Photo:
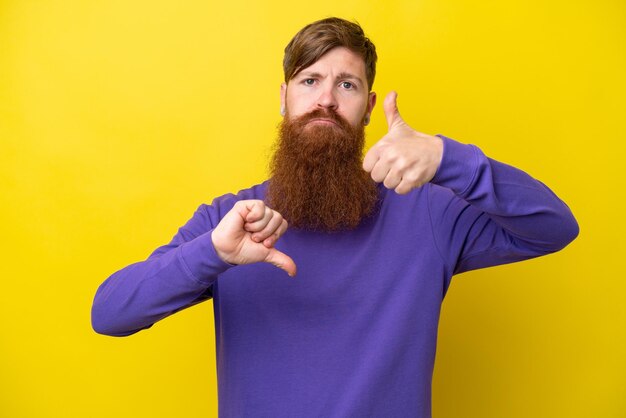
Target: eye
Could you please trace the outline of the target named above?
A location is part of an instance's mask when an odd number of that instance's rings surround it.
[[[350,82],[345,81],[341,83],[341,86],[345,89],[349,90],[353,90],[355,87],[355,85]]]
[[[314,84],[315,80],[311,78],[310,78],[303,80],[303,82],[305,85],[312,86]]]

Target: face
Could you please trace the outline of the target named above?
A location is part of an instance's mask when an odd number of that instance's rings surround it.
[[[365,63],[361,57],[344,47],[338,47],[331,50],[310,66],[302,70],[286,84],[281,84],[281,108],[285,109],[287,118],[294,118],[318,109],[326,111],[333,110],[353,126],[359,126],[366,116],[369,121],[369,116],[376,102],[376,96],[374,92],[369,93],[365,69]],[[310,120],[309,125],[331,125],[335,122],[322,118]]]

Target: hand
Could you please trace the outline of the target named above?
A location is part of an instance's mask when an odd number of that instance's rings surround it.
[[[291,258],[273,247],[277,240],[286,232],[288,224],[279,213],[271,209],[261,200],[244,200],[237,202],[234,206],[223,218],[212,233],[212,240],[218,256],[223,260],[232,264],[249,264],[257,262],[268,262],[284,270],[292,277],[296,275],[296,265]]]
[[[363,162],[363,169],[370,173],[373,180],[379,183],[383,181],[385,188],[394,189],[399,194],[404,194],[432,180],[441,162],[443,151],[443,141],[438,137],[420,133],[411,128],[400,116],[396,103],[397,93],[393,91],[387,95],[383,106],[388,126],[388,133],[373,146],[367,153]]]

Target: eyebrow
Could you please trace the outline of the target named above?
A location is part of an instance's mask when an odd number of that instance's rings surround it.
[[[350,73],[346,72],[342,72],[337,75],[336,80],[341,79],[346,79],[355,80],[362,84],[364,84],[363,80],[359,77]],[[324,78],[321,73],[316,72],[304,71],[303,71],[298,74],[298,77],[302,76],[303,77],[320,78]]]

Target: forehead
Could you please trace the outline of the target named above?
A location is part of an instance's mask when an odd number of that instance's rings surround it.
[[[365,63],[362,57],[348,49],[344,47],[337,47],[330,50],[314,63],[307,67],[300,70],[294,78],[312,72],[319,73],[325,76],[336,76],[340,74],[349,74],[360,79],[361,81],[365,81],[366,78]]]

